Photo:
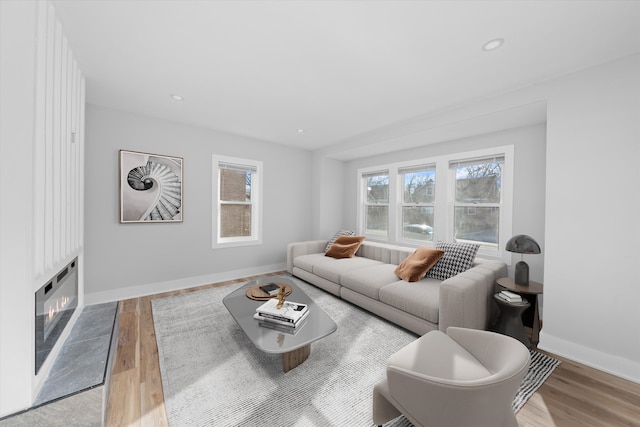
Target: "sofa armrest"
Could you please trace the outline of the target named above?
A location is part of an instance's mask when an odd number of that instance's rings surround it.
[[[466,271],[443,281],[440,288],[439,305],[439,330],[445,332],[451,326],[485,330],[488,327],[492,316],[491,299],[495,289],[496,275],[502,274],[506,267],[506,263],[496,262],[495,268],[490,268],[495,262],[477,264]],[[500,265],[504,265],[504,270]]]
[[[297,242],[289,243],[287,247],[287,271],[292,274],[293,270],[293,259],[298,256],[316,253],[320,253],[324,252],[324,249],[328,242],[328,240],[316,240],[314,241]]]

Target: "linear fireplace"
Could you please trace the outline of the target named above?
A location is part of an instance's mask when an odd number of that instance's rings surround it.
[[[75,258],[57,274],[35,293],[35,372],[36,375],[68,323],[78,304],[78,259]]]

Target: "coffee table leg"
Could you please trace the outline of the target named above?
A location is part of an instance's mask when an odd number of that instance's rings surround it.
[[[293,369],[301,364],[307,359],[310,354],[311,345],[309,343],[308,345],[292,351],[282,354],[283,360],[283,370],[285,373]]]

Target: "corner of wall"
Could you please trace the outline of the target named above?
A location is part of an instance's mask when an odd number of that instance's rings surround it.
[[[540,333],[540,340],[538,348],[582,364],[636,383],[640,384],[640,361],[636,361],[624,358],[611,353],[607,353],[572,342],[551,335],[542,330]]]

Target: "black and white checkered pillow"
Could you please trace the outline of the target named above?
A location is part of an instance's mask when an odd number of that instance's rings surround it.
[[[338,237],[342,235],[349,236],[353,236],[356,232],[352,230],[339,230],[329,241],[325,247],[324,253],[325,252],[326,253]]]
[[[427,272],[426,277],[441,280],[445,280],[470,268],[473,264],[475,257],[480,245],[479,244],[461,243],[439,241],[436,245],[436,249],[444,250],[444,254],[436,264]]]

